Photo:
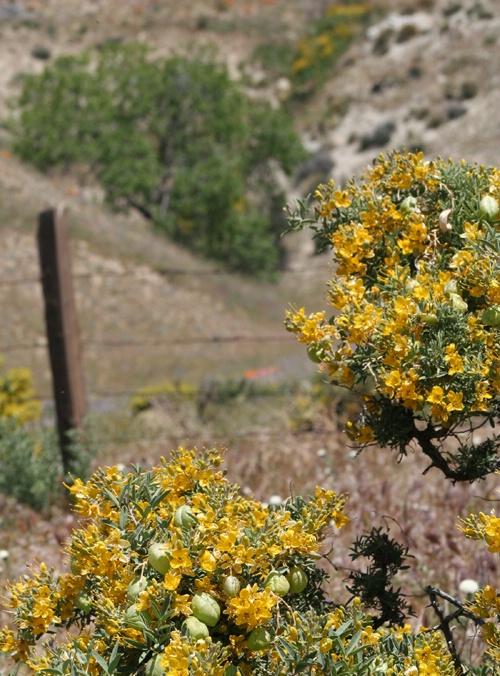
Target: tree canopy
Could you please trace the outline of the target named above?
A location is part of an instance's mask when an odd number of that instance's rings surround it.
[[[230,78],[226,68],[206,53],[191,57],[152,58],[145,46],[134,44],[110,44],[92,54],[59,57],[40,74],[26,76],[16,105],[18,114],[12,126],[15,131],[14,152],[44,171],[54,168],[83,167],[102,183],[108,204],[117,209],[135,208],[153,221],[157,228],[175,240],[208,257],[222,261],[231,269],[253,274],[267,274],[277,269],[283,256],[279,238],[284,228],[282,209],[284,198],[276,176],[277,169],[289,174],[306,153],[289,117],[263,100],[247,97],[239,85]]]

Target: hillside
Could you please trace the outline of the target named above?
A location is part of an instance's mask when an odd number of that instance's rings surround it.
[[[299,347],[282,331],[283,312],[290,302],[300,305],[312,298],[316,308],[323,298],[329,263],[326,257],[312,261],[309,235],[288,237],[292,271],[271,285],[213,273],[215,266],[154,235],[139,215],[118,216],[101,209],[97,186],[80,186],[71,175],[44,177],[19,163],[8,151],[9,137],[5,131],[0,134],[4,149],[0,158],[0,193],[4,239],[0,260],[4,281],[37,277],[37,257],[33,242],[38,210],[63,202],[69,207],[73,232],[77,297],[89,392],[126,392],[162,379],[199,379],[216,375],[240,377],[248,369],[272,367],[283,375],[311,373]],[[312,156],[288,188],[290,202],[332,174],[338,182],[361,170],[380,150],[404,146],[421,149],[429,156],[460,157],[486,164],[495,162],[498,124],[495,116],[500,45],[496,38],[500,21],[493,2],[422,0],[417,3],[373,3],[372,25],[363,31],[315,94],[287,104]],[[158,55],[188,50],[209,44],[228,62],[231,72],[258,95],[286,98],[286,79],[253,58],[256,48],[278,40],[292,50],[312,22],[320,19],[329,2],[293,0],[176,3],[166,0],[52,1],[0,1],[0,114],[7,115],[7,101],[19,90],[20,74],[40,71],[48,59],[116,39],[146,41]],[[46,397],[50,391],[44,344],[40,289],[34,284],[3,284],[2,301],[8,321],[3,326],[0,347],[9,365],[21,362],[35,368],[37,391]],[[21,343],[29,349],[15,350]]]
[[[422,147],[427,154],[457,157],[488,164],[496,161],[497,122],[492,112],[497,102],[500,18],[497,4],[491,0],[427,0],[395,2],[378,0],[369,4],[373,7],[372,22],[327,77],[323,88],[304,102],[294,104],[291,111],[311,149],[322,147],[329,149],[336,164],[335,174],[342,178],[364,166],[380,148],[405,145]],[[165,0],[139,0],[132,2],[89,0],[1,1],[0,5],[1,57],[0,88],[3,113],[7,97],[17,90],[19,73],[41,71],[45,58],[78,51],[111,40],[137,40],[148,43],[158,55],[185,52],[203,45],[212,47],[228,62],[231,72],[252,87],[271,96],[283,95],[283,78],[254,59],[255,48],[277,43],[293,50],[327,8],[340,4],[323,0],[216,0],[184,4]],[[395,128],[384,136],[378,127],[392,124]],[[378,146],[374,130],[379,129]]]
[[[77,190],[39,176],[7,155],[0,158],[0,200],[2,204],[3,244],[0,258],[2,306],[7,321],[2,326],[0,344],[7,365],[23,364],[33,367],[37,378],[37,389],[45,398],[50,395],[43,321],[43,312],[35,234],[38,211],[61,202],[68,206],[73,240],[73,273],[89,394],[103,392],[128,393],[144,385],[168,379],[200,380],[204,377],[242,377],[246,369],[273,366],[285,374],[305,373],[302,351],[283,329],[282,319],[289,298],[304,302],[303,274],[290,272],[277,284],[265,284],[232,275],[230,285],[227,274],[217,272],[214,264],[198,260],[185,251],[153,233],[138,215],[120,216],[107,213],[91,203]],[[328,263],[323,264],[307,277],[317,293],[321,294]],[[127,370],[121,369],[125,359]]]

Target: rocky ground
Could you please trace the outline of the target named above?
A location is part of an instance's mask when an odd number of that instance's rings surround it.
[[[366,165],[381,149],[404,146],[422,148],[427,154],[495,164],[500,133],[495,111],[498,103],[500,46],[498,5],[492,0],[420,0],[416,2],[372,2],[382,9],[332,72],[323,88],[306,103],[291,111],[311,150],[328,149],[335,163],[334,175],[342,179]],[[0,1],[0,101],[4,112],[7,99],[17,91],[20,73],[41,71],[47,58],[76,51],[111,40],[137,40],[149,43],[156,53],[184,52],[200,45],[212,45],[228,63],[235,77],[250,73],[250,82],[273,95],[283,87],[282,79],[272,81],[255,64],[248,66],[255,46],[274,40],[296,41],[307,31],[307,19],[317,18],[331,4],[323,0],[225,1],[179,3],[168,0],[90,0]]]

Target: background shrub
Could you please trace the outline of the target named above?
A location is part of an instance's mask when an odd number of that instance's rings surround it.
[[[334,66],[344,53],[360,30],[368,21],[373,11],[371,3],[354,2],[352,3],[340,3],[330,4],[326,9],[322,18],[312,24],[309,34],[300,40],[291,69],[295,93],[300,96],[308,95],[321,86]]]
[[[62,481],[72,482],[73,478],[64,476],[61,453],[56,431],[43,429],[38,423],[42,409],[40,400],[36,398],[32,383],[32,372],[26,368],[10,368],[0,380],[0,493],[14,497],[20,502],[36,509],[42,509],[61,500],[63,495]],[[71,443],[75,460],[72,466],[73,477],[88,478],[91,461],[95,454],[90,426],[86,424],[82,430],[74,430],[71,434]]]
[[[51,432],[41,433],[34,433],[8,419],[0,418],[0,492],[15,498],[20,502],[36,509],[41,509],[61,499],[63,472],[61,456],[58,446],[56,434]]]
[[[4,376],[0,377],[0,419],[10,419],[16,424],[22,424],[39,418],[41,410],[41,404],[35,397],[34,391],[32,387],[32,375],[30,370],[26,368],[13,368],[8,370]]]
[[[285,200],[272,165],[289,174],[306,154],[288,116],[261,100],[250,100],[229,77],[226,67],[217,63],[206,53],[193,58],[177,57],[153,60],[143,46],[111,44],[92,54],[59,58],[41,74],[26,77],[21,95],[17,101],[18,115],[11,127],[15,132],[14,152],[40,169],[82,167],[102,183],[108,204],[117,209],[135,208],[152,221],[159,230],[202,255],[222,261],[232,269],[247,273],[266,275],[277,269],[283,257],[280,236],[284,228],[282,206]]]

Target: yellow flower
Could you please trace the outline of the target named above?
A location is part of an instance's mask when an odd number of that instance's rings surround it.
[[[488,545],[488,550],[493,553],[500,553],[500,519],[493,514],[486,518],[486,526],[484,530],[485,536],[485,540]]]
[[[463,392],[457,393],[450,390],[446,396],[446,407],[449,412],[456,411],[460,411],[464,409],[463,400]]]
[[[190,559],[190,550],[181,546],[177,546],[176,548],[172,549],[171,556],[170,565],[171,569],[180,573],[187,574],[193,574],[192,563]]]
[[[453,375],[457,373],[464,373],[464,368],[463,361],[460,355],[457,351],[454,343],[452,343],[445,348],[446,353],[444,359],[449,364],[448,373],[449,375]]]
[[[398,389],[401,384],[401,376],[399,372],[395,370],[390,372],[389,376],[386,377],[384,381],[386,387],[383,389],[381,389],[382,393],[386,394],[391,398],[395,396]]]
[[[173,571],[168,571],[165,575],[163,585],[166,590],[171,591],[175,591],[178,587],[182,579],[182,575],[171,572]]]
[[[330,652],[332,648],[333,644],[333,642],[331,638],[323,638],[320,642],[320,649],[322,653],[326,654]]]
[[[242,589],[236,597],[230,600],[225,611],[235,622],[239,626],[245,627],[250,631],[256,627],[264,624],[272,617],[272,610],[276,604],[276,598],[272,591],[267,587],[260,591],[256,583],[252,587],[248,586]]]
[[[361,632],[361,643],[364,645],[376,645],[379,643],[381,636],[379,632],[374,632],[373,627],[368,626]]]
[[[444,389],[439,386],[434,386],[431,392],[427,395],[426,401],[432,404],[442,404],[444,397]]]
[[[183,595],[174,592],[171,603],[174,611],[173,616],[181,615],[186,616],[191,615],[192,612],[191,607],[191,603],[192,597],[188,594]]]
[[[316,538],[313,534],[303,532],[303,526],[301,522],[297,522],[280,535],[280,540],[283,548],[300,553],[306,554],[312,551],[316,551],[318,547],[318,542]]]
[[[200,558],[200,567],[207,572],[212,572],[216,569],[217,565],[217,560],[213,554],[210,551],[206,550]]]

